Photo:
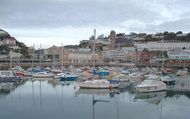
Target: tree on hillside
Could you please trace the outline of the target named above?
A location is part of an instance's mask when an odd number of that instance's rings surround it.
[[[152,39],[152,35],[148,34],[147,36],[146,34],[145,40],[151,40]]]
[[[176,35],[174,32],[169,32],[166,31],[162,34],[164,35],[164,39],[167,40],[174,40]]]
[[[177,34],[175,35],[179,34],[183,34],[183,32],[181,31],[179,31],[175,33]]]
[[[8,55],[10,50],[8,46],[4,45],[1,45],[0,48],[0,54],[3,55]]]
[[[188,33],[185,37],[185,41],[190,41],[190,33]]]
[[[28,53],[28,48],[24,43],[17,41],[16,40],[16,45],[21,48],[19,52],[26,58],[30,58],[29,54]]]

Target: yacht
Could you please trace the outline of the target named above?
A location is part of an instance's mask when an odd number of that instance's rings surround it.
[[[69,73],[65,73],[67,74],[63,74],[59,77],[60,79],[60,81],[74,81],[78,78],[77,75]]]
[[[56,79],[60,79],[61,76],[66,74],[64,73],[57,73],[59,74],[55,74],[54,77]]]
[[[140,72],[134,72],[129,74],[125,77],[131,81],[129,82],[137,82],[143,79],[142,73]]]
[[[184,76],[188,74],[188,70],[186,69],[182,69],[184,70],[178,70],[176,74],[178,76]]]
[[[12,72],[14,71],[6,70],[8,71],[4,70],[2,71],[0,71],[0,82],[13,82],[22,80],[22,78],[20,77],[14,76],[16,75]]]
[[[176,80],[174,80],[176,79],[169,76],[160,76],[160,80],[167,84],[167,85],[174,84]]]
[[[124,74],[119,74],[119,75],[112,77],[112,79],[117,80],[121,82],[125,82],[129,81],[129,78]]]
[[[53,74],[45,71],[41,72],[33,73],[33,78],[50,78],[54,76]]]
[[[139,92],[151,92],[162,91],[166,90],[166,84],[164,82],[157,80],[149,80],[147,79],[145,80],[140,84],[136,86],[136,91]]]

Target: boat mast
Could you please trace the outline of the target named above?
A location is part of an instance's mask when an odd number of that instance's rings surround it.
[[[20,54],[20,49],[22,48],[19,48],[19,59],[18,64],[20,67],[20,61],[21,63],[20,59],[21,55]]]
[[[34,66],[34,53],[35,45],[33,43],[33,48],[32,61],[32,69]]]
[[[42,53],[41,52],[42,52],[41,45],[40,43],[40,51],[39,50],[40,57],[39,55],[40,61],[40,67],[41,65],[41,57]]]
[[[160,51],[158,51],[158,56],[157,60],[158,58],[157,63],[157,70],[159,69],[159,65],[161,64],[159,64],[161,56],[160,58]]]
[[[95,51],[96,39],[96,29],[94,29],[94,38],[93,51],[93,59],[94,57],[93,62],[93,66],[95,69]]]
[[[119,66],[119,60],[120,48],[120,44],[119,42],[117,48],[116,61],[117,59],[116,64],[117,69]]]
[[[61,69],[63,69],[63,44],[62,42],[61,53]]]
[[[53,47],[53,67],[54,69],[56,64],[55,60],[55,56],[56,48],[58,47],[54,46],[56,47]]]
[[[164,53],[163,48],[164,50],[163,45],[161,50],[162,60],[162,70],[164,67]],[[165,41],[162,40],[161,42],[163,43]]]

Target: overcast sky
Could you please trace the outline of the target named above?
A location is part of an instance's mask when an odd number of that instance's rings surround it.
[[[35,44],[36,48],[40,46],[40,44],[44,47],[49,47],[53,45],[58,45],[60,46],[62,42],[63,45],[74,44],[78,44],[80,40],[87,39],[93,34],[93,29],[96,28],[98,35],[103,34],[108,35],[111,30],[115,30],[117,32],[122,32],[126,33],[133,32],[146,32],[151,33],[167,31],[177,31],[190,32],[190,0],[0,0],[0,28],[1,28],[7,31],[18,40],[23,42],[29,46]]]

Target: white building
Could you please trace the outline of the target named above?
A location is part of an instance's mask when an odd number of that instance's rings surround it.
[[[190,50],[183,50],[185,51],[181,50],[176,50],[172,51],[169,51],[167,52],[169,59],[176,60],[190,60]]]
[[[136,42],[135,46],[138,52],[139,51],[144,51],[142,50],[146,49],[150,51],[166,51],[178,49],[185,49],[183,48],[188,49],[190,49],[190,43],[188,42],[150,42],[146,43],[138,44]]]
[[[68,61],[71,63],[75,64],[79,64],[84,65],[93,64],[93,62],[97,62],[102,59],[100,57],[98,54],[91,53],[90,51],[92,50],[88,49],[70,49],[68,50],[68,54],[67,58],[68,56]]]
[[[22,54],[10,51],[9,53],[9,57],[10,55],[13,59],[13,56],[15,58],[19,58],[23,55]]]
[[[112,50],[108,50],[106,51],[102,51],[102,59],[105,60],[109,60],[110,62],[110,60],[114,61],[119,60],[124,60],[126,56],[126,53],[124,51]]]
[[[114,61],[119,60],[123,60],[123,61],[127,59],[127,56],[129,52],[131,52],[135,51],[135,48],[133,47],[122,47],[122,48],[115,50],[108,50],[102,51],[102,59],[105,60],[109,60],[110,62],[110,60]]]

